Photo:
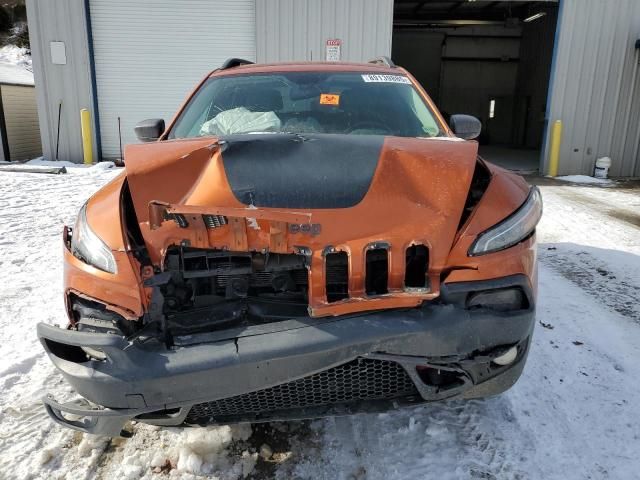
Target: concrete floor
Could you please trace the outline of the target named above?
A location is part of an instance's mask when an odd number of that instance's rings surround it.
[[[512,148],[507,146],[493,145],[480,145],[479,152],[481,157],[488,161],[504,168],[522,173],[537,173],[539,169],[540,150],[537,150]]]

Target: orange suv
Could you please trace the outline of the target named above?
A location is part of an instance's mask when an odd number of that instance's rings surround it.
[[[205,77],[166,128],[163,120],[146,120],[135,128],[142,143],[125,147],[125,171],[90,198],[80,211],[75,226],[63,231],[65,300],[70,322],[66,329],[40,323],[37,332],[50,359],[84,400],[61,404],[48,395],[43,402],[52,418],[65,426],[96,434],[120,435],[129,419],[156,425],[197,425],[313,417],[378,410],[457,397],[470,398],[499,394],[515,383],[524,368],[533,330],[537,278],[535,229],[543,210],[539,191],[514,174],[483,161],[476,152],[481,123],[473,117],[454,114],[447,124],[423,89],[409,73],[383,58],[370,63],[310,63],[255,65],[235,58]]]

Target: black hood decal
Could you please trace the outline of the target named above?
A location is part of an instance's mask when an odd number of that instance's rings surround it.
[[[260,207],[315,209],[345,208],[354,206],[364,198],[371,184],[381,153],[384,137],[379,135],[289,134],[249,134],[245,135],[233,135],[220,137],[223,163],[229,184],[236,198],[244,204]]]

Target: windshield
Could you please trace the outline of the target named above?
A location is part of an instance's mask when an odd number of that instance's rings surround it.
[[[188,138],[202,136],[271,132],[336,134],[385,135],[408,137],[433,137],[441,134],[438,123],[427,105],[405,75],[376,74],[349,72],[293,72],[286,73],[235,75],[209,79],[200,89],[184,110],[170,133],[169,138]]]

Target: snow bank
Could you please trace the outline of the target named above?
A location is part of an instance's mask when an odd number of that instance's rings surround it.
[[[605,179],[599,178],[583,175],[571,175],[567,176],[552,177],[557,180],[574,183],[583,184],[613,185],[615,182],[609,179]]]
[[[13,84],[24,85],[34,85],[34,81],[31,56],[27,53],[27,49],[18,47],[14,45],[8,45],[0,48],[0,81]]]
[[[0,62],[21,66],[25,68],[30,71],[32,71],[32,60],[31,56],[26,48],[21,48],[14,45],[6,45],[0,49]]]
[[[258,459],[258,453],[249,450],[245,442],[251,436],[252,428],[248,425],[210,427],[189,429],[175,428],[163,429],[146,425],[135,425],[136,434],[128,441],[121,440],[116,456],[103,470],[105,478],[113,478],[136,479],[154,474],[168,474],[173,478],[190,478],[243,479],[252,472]]]
[[[77,173],[94,174],[103,171],[113,169],[116,167],[115,163],[110,161],[99,162],[93,165],[80,164],[67,161],[52,161],[46,160],[42,157],[25,162],[27,165],[53,167],[65,167],[69,173],[79,174]]]

